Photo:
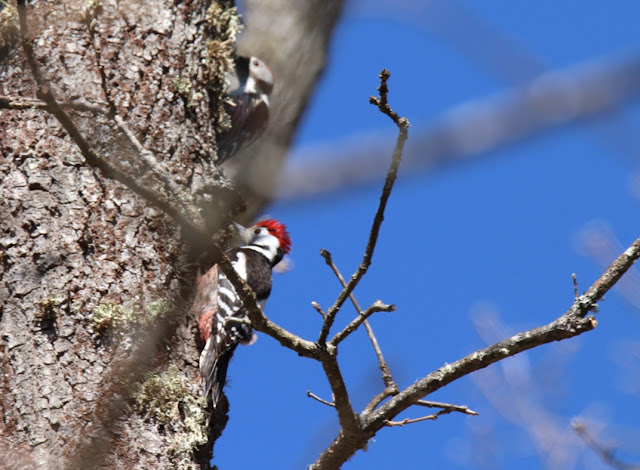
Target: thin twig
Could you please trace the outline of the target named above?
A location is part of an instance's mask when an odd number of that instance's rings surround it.
[[[364,325],[377,357],[383,380],[386,388],[397,391],[398,388],[391,375],[390,370],[385,360],[372,328],[365,318]],[[328,250],[321,249],[321,254],[334,273],[344,289],[346,286],[346,282],[340,271],[333,261],[331,254]],[[352,291],[349,295],[349,297],[359,316],[363,313],[361,308]],[[384,395],[376,404],[372,409],[374,409],[381,401],[385,399],[388,395]],[[376,400],[381,395],[377,395],[372,402]]]
[[[386,387],[396,391],[399,389],[391,374],[388,364],[387,364],[372,328],[369,323],[366,319],[363,324],[371,343],[377,358],[383,381]]]
[[[123,119],[114,110],[113,117],[116,124],[126,137],[136,151],[142,162],[165,187],[168,192],[172,193],[181,206],[185,213],[191,212],[194,206],[192,199],[168,174],[163,164],[157,160],[153,154],[140,143]]]
[[[392,312],[396,310],[395,305],[388,305],[383,303],[379,300],[378,300],[355,318],[342,330],[335,335],[329,342],[332,345],[336,346],[345,339],[373,314],[379,312]]]
[[[332,402],[327,401],[319,397],[313,393],[309,390],[307,390],[307,396],[316,400],[319,402],[331,407],[335,408],[335,404]]]
[[[400,421],[393,421],[389,420],[385,421],[385,426],[393,427],[394,426],[405,426],[406,424],[410,424],[430,420],[437,420],[438,417],[442,415],[451,413],[451,410],[442,410],[438,412],[431,415],[425,416],[424,417],[409,419],[411,418],[406,418]]]
[[[326,315],[319,304],[317,302],[313,301],[312,300],[311,304],[314,309],[324,318],[326,317]]]
[[[89,6],[85,7],[84,16],[85,23],[89,32],[93,49],[96,56],[96,61],[101,81],[102,89],[108,104],[110,117],[113,117],[116,113],[116,106],[107,83],[107,79],[104,64],[102,58],[100,40],[96,33],[95,29],[97,22],[96,18],[101,5],[96,6],[91,4]]]
[[[466,406],[432,401],[420,400],[415,403],[416,405],[431,408],[437,408],[448,409],[465,414],[475,416],[480,414],[470,409]]]
[[[400,413],[413,405],[424,397],[460,378],[506,358],[541,345],[574,337],[594,329],[597,325],[595,318],[587,315],[596,307],[598,302],[604,295],[634,263],[640,256],[640,238],[637,238],[609,267],[584,295],[579,296],[565,313],[549,324],[523,332],[471,354],[451,364],[447,364],[436,371],[418,380],[385,403],[375,411],[361,417],[364,436],[360,439],[349,438],[340,432],[331,444],[309,468],[313,470],[338,468],[356,452],[366,446],[369,436],[373,436],[391,420]]]
[[[332,325],[339,310],[370,266],[373,254],[377,241],[379,232],[384,216],[385,208],[394,184],[402,157],[403,149],[408,136],[409,121],[405,118],[398,118],[388,105],[387,100],[388,89],[386,83],[390,73],[384,69],[380,74],[381,82],[379,89],[381,95],[380,100],[385,102],[386,106],[379,109],[388,116],[398,125],[399,132],[390,167],[386,177],[379,205],[373,221],[363,259],[360,265],[336,300],[334,304],[328,311],[318,339],[319,344],[325,343]]]
[[[417,381],[381,407],[371,418],[372,422],[381,419],[389,419],[388,413],[398,413],[412,405],[419,399],[470,372],[487,366],[502,359],[544,344],[573,337],[596,328],[597,322],[593,316],[586,317],[597,305],[597,303],[604,295],[634,263],[640,256],[640,237],[626,251],[619,256],[585,294],[579,297],[565,313],[549,324],[518,334],[470,355],[451,364],[446,365],[435,372]]]
[[[399,393],[399,389],[396,383],[395,383],[391,377],[391,384],[385,387],[383,391],[374,396],[371,400],[363,410],[361,416],[365,417],[372,412],[386,399],[393,396],[397,395]],[[383,379],[384,381],[384,374]]]
[[[574,290],[574,298],[577,299],[579,298],[579,293],[578,286],[577,277],[575,273],[572,273],[572,278]]]
[[[622,461],[614,456],[614,450],[616,449],[606,447],[600,443],[592,436],[590,434],[585,424],[579,421],[572,422],[573,429],[589,448],[605,463],[615,469],[620,470],[640,470],[640,465],[633,464]]]
[[[393,111],[388,103],[388,94],[389,90],[387,84],[390,74],[389,70],[383,69],[380,74],[381,83],[378,88],[379,94],[379,98],[372,96],[370,98],[370,103],[378,107],[380,111],[390,117],[396,125],[400,128],[404,127],[408,125],[408,121],[404,118],[399,117],[398,114]]]

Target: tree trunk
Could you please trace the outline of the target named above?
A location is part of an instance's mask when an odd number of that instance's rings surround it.
[[[224,428],[225,416],[208,436],[205,428],[206,408],[200,394],[195,323],[188,310],[198,265],[205,270],[210,261],[203,249],[146,191],[164,196],[172,186],[158,179],[148,151],[159,166],[191,199],[212,235],[240,205],[234,191],[215,165],[215,137],[222,121],[219,104],[226,68],[235,46],[236,15],[225,2],[154,0],[143,2],[49,0],[27,6],[29,33],[39,68],[47,87],[35,86],[33,65],[18,38],[18,17],[14,4],[0,10],[0,95],[27,98],[42,97],[50,90],[96,155],[142,188],[137,194],[126,184],[105,176],[53,114],[42,109],[0,109],[0,362],[2,369],[0,384],[0,468],[191,468],[208,468],[216,433]],[[316,67],[299,84],[286,88],[294,119],[280,124],[278,138],[287,145],[318,74]],[[328,2],[335,6],[320,39],[302,52],[322,58],[341,2]],[[292,66],[281,61],[273,64],[275,76],[287,77]],[[265,197],[249,206],[252,214],[264,206]],[[290,0],[291,11],[314,13]],[[273,188],[277,172],[271,172],[268,188]],[[284,154],[282,150],[277,158],[276,169],[280,167]]]

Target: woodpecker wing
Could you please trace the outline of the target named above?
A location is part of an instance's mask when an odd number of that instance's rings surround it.
[[[218,142],[218,158],[220,163],[224,162],[236,153],[252,144],[264,131],[269,118],[269,109],[267,104],[262,99],[245,94],[232,94],[229,101],[225,103],[225,111],[229,114],[231,123],[230,129],[219,137]]]
[[[217,403],[226,380],[228,364],[238,343],[247,343],[252,341],[253,333],[250,325],[230,319],[231,317],[240,318],[246,318],[242,303],[232,284],[216,265],[199,279],[195,305],[201,336],[206,343],[200,357],[200,369],[205,396],[211,396],[214,408]],[[246,270],[244,266],[246,257],[236,248],[228,253],[236,270],[242,277]]]

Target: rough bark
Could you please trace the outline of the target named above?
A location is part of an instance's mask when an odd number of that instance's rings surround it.
[[[0,363],[2,370],[0,381],[0,468],[173,468],[208,467],[212,442],[225,423],[207,438],[198,380],[195,323],[188,313],[198,260],[206,265],[209,260],[194,256],[192,234],[182,232],[176,222],[155,205],[91,166],[55,117],[44,109],[0,109]],[[36,61],[57,102],[98,106],[112,114],[66,107],[75,124],[98,155],[145,186],[162,194],[165,189],[113,116],[116,112],[140,143],[183,190],[213,232],[238,204],[236,194],[215,166],[215,135],[222,121],[218,109],[225,61],[233,50],[232,19],[227,6],[201,1],[94,2],[78,0],[65,2],[43,1],[28,6],[29,25]],[[0,21],[0,95],[34,98],[38,93],[28,61],[17,39],[17,17],[2,9]],[[302,111],[312,85],[304,79],[305,88],[292,87],[295,117],[287,123],[291,129]],[[323,56],[330,31],[318,42],[307,53]],[[264,202],[252,205],[254,214]]]

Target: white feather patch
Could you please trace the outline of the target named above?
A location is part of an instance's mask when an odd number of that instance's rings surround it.
[[[246,255],[240,251],[237,254],[237,260],[233,261],[233,266],[236,271],[242,279],[247,280],[247,270]]]

